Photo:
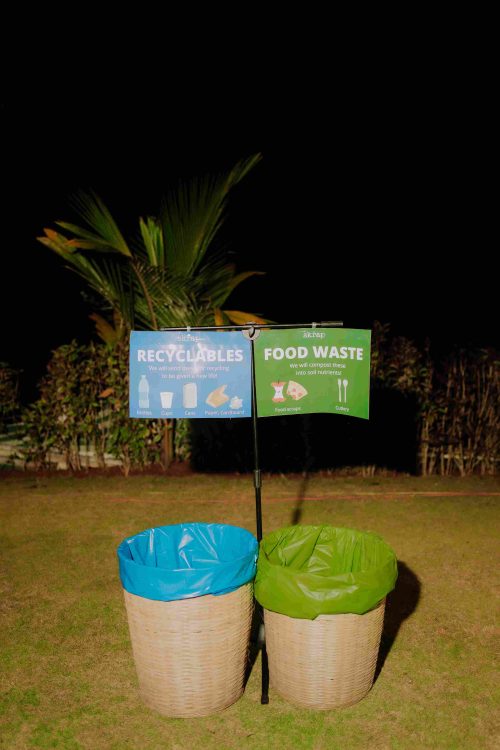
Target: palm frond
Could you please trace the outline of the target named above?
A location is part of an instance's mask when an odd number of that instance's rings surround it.
[[[217,326],[222,326],[228,323],[228,319],[220,308],[215,308],[214,311],[214,324]]]
[[[248,312],[229,310],[224,310],[222,311],[229,319],[229,320],[237,325],[245,325],[248,323],[259,323],[264,324],[272,322],[259,316],[254,313]]]
[[[177,278],[168,273],[166,269],[152,266],[142,261],[136,261],[135,265],[140,275],[142,294],[137,296],[135,308],[138,320],[147,328],[175,327],[187,325],[194,325],[198,315],[198,308],[207,306],[198,301],[195,294],[190,293],[189,285],[182,279]]]
[[[108,243],[98,236],[74,224],[60,221],[54,222],[59,226],[71,232],[74,236],[67,240],[68,246],[75,249],[80,249],[95,250],[100,252],[117,253],[117,250]]]
[[[42,236],[35,238],[41,243],[48,247],[66,260],[71,255],[75,252],[76,249],[70,245],[68,239],[54,230],[48,228],[44,228],[45,236]]]
[[[263,275],[263,272],[255,271],[242,272],[242,273],[235,275],[233,266],[226,266],[225,270],[221,269],[213,273],[206,281],[207,293],[211,300],[219,307],[223,305],[236,287],[245,280],[255,275]],[[205,274],[200,273],[200,278],[204,278]]]
[[[104,203],[96,194],[80,192],[72,200],[72,204],[79,215],[91,229],[89,230],[67,222],[55,222],[60,226],[77,235],[72,239],[76,242],[85,243],[79,245],[81,248],[112,252],[117,252],[128,257],[133,256],[113,217]]]
[[[97,333],[104,342],[110,345],[115,344],[121,337],[122,333],[119,328],[115,327],[102,316],[96,313],[92,313],[89,317],[95,324]]]
[[[118,311],[127,325],[132,326],[134,319],[133,311],[134,301],[134,293],[130,278],[130,269],[128,265],[102,257],[96,258],[76,251],[74,247],[68,247],[68,240],[58,233],[51,230],[46,230],[46,236],[36,238],[43,244],[58,254],[65,262],[67,267],[75,272],[86,281],[89,286],[100,295],[112,309]]]
[[[216,177],[208,176],[181,183],[176,189],[167,193],[162,210],[161,219],[163,229],[166,264],[172,272],[181,275],[188,275],[197,269],[222,225],[227,198],[230,191],[261,160],[261,155],[257,154],[237,163],[228,173]]]
[[[146,222],[140,217],[139,224],[144,247],[149,263],[153,266],[165,266],[165,251],[163,239],[163,234],[161,225],[157,219],[153,217],[147,217]]]
[[[248,278],[257,275],[265,275],[265,272],[259,271],[245,271],[233,276],[229,286],[231,292],[240,284]]]
[[[224,263],[222,259],[216,259],[202,265],[194,275],[190,279],[185,282],[189,284],[191,291],[202,299],[210,302],[213,307],[220,307],[223,305],[229,294],[228,287],[234,275],[234,266],[231,264]]]
[[[229,192],[261,159],[260,153],[239,162],[226,174],[191,180],[167,195],[160,219],[149,217],[139,219],[139,233],[131,243],[127,243],[108,209],[95,193],[80,193],[72,202],[82,221],[82,225],[63,221],[56,222],[62,232],[47,228],[38,240],[60,256],[68,267],[81,276],[113,312],[115,326],[96,312],[92,316],[101,337],[109,341],[134,326],[152,329],[193,325],[211,325],[231,322],[241,324],[250,320],[266,322],[255,314],[238,311],[223,311],[222,307],[233,290],[246,279],[262,272],[254,271],[236,272],[235,266],[228,262],[221,248],[216,249],[214,241],[224,220],[225,209]]]

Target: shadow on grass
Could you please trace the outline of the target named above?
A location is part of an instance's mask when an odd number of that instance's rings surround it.
[[[306,492],[309,480],[309,473],[306,467],[302,473],[302,476],[300,484],[294,509],[292,513],[291,525],[298,525],[300,522],[302,517],[304,500],[305,500]]]
[[[309,475],[314,462],[310,440],[310,415],[304,415],[304,457],[302,469],[302,477],[297,496],[295,507],[292,514],[291,525],[299,525],[302,518],[303,506],[309,481]]]
[[[380,646],[374,681],[376,681],[384,666],[387,657],[391,650],[399,632],[402,622],[413,614],[417,607],[420,598],[421,584],[417,576],[404,562],[398,561],[398,577],[394,591],[388,594],[383,629]]]
[[[252,620],[248,658],[245,674],[244,683],[245,688],[249,679],[260,650],[262,649],[263,629],[263,615],[261,607],[255,602]]]

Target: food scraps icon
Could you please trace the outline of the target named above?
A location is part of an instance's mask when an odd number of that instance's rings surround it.
[[[275,382],[271,383],[271,385],[275,391],[274,395],[272,399],[273,402],[281,402],[285,401],[285,397],[283,395],[283,389],[286,384],[286,381]]]
[[[303,385],[294,381],[290,380],[286,389],[286,395],[297,401],[306,396],[309,393]],[[271,383],[271,385],[275,392],[272,401],[276,403],[282,402],[286,400],[286,398],[283,394],[284,387],[287,385],[287,381],[279,381]]]

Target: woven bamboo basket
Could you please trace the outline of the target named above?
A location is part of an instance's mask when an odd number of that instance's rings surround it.
[[[218,596],[208,595],[176,601],[157,601],[139,597],[124,590],[125,602],[135,663],[137,671],[141,696],[146,705],[165,715],[173,717],[190,717],[205,716],[221,711],[235,702],[243,693],[253,607],[252,583],[248,583],[227,594]]]
[[[372,686],[382,630],[385,606],[385,598],[376,608],[362,615],[352,614],[321,615],[313,620],[293,618],[264,609],[266,644],[269,662],[270,683],[282,697],[299,706],[317,709],[329,709],[348,706],[356,703],[364,697]]]

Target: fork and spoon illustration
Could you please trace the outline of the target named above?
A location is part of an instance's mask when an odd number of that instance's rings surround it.
[[[347,399],[346,395],[347,391],[348,383],[349,383],[348,379],[344,379],[338,378],[338,380],[339,402],[343,402],[346,403]],[[344,399],[342,399],[342,385],[343,387],[344,395]]]

